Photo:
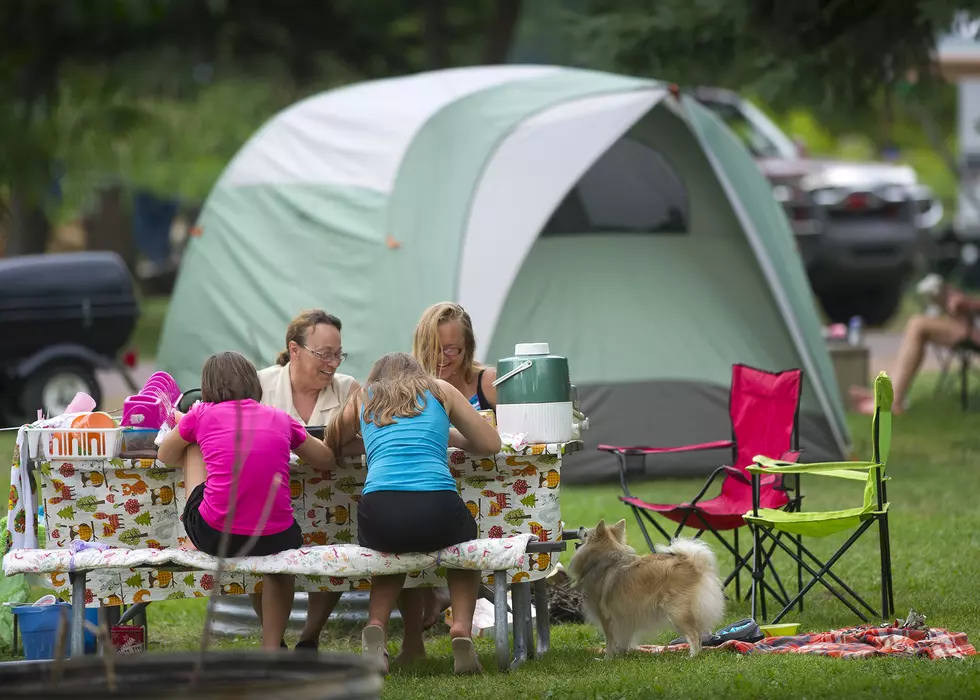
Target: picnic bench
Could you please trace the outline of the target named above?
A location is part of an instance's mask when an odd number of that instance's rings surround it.
[[[407,572],[406,587],[444,586],[446,568],[479,569],[494,593],[496,658],[501,669],[514,668],[549,649],[550,637],[546,578],[557,564],[557,554],[565,549],[560,508],[560,474],[562,457],[581,448],[580,442],[528,446],[481,458],[450,448],[446,456],[461,495],[478,523],[478,539],[433,553],[394,555],[371,551],[356,545],[356,509],[366,472],[366,457],[347,459],[334,470],[319,472],[296,460],[292,465],[290,487],[295,516],[303,531],[304,547],[268,557],[248,557],[226,560],[219,578],[217,560],[205,554],[178,549],[186,536],[180,518],[184,503],[182,471],[149,458],[47,458],[40,449],[34,459],[15,450],[11,479],[10,512],[3,568],[6,574],[29,573],[41,575],[61,599],[73,602],[73,634],[81,639],[84,606],[143,606],[152,601],[260,592],[262,573],[295,573],[296,591],[368,591],[372,574]],[[37,518],[36,501],[18,492],[21,468],[29,470],[36,498],[43,502],[44,546],[12,548],[12,536],[25,530],[26,518]],[[507,588],[511,587],[513,616],[513,653],[507,619]],[[531,587],[534,591],[537,645],[532,644]],[[74,654],[84,645],[72,644]]]

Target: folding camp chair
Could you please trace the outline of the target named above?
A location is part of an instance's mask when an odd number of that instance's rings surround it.
[[[847,594],[873,616],[879,613],[833,572],[832,568],[853,544],[874,524],[878,523],[881,572],[881,608],[879,620],[884,620],[894,613],[894,607],[885,469],[891,440],[891,411],[893,393],[891,381],[883,371],[878,376],[874,384],[875,408],[872,424],[872,460],[867,462],[845,462],[810,464],[786,463],[760,456],[755,458],[756,464],[749,467],[753,485],[753,508],[745,518],[753,532],[754,552],[752,599],[752,616],[757,616],[757,605],[761,604],[761,619],[766,619],[765,587],[763,583],[765,563],[760,556],[764,540],[770,538],[797,562],[798,566],[806,569],[812,577],[772,620],[777,623],[818,581],[866,623],[870,620],[843,593]],[[761,497],[763,481],[775,475],[808,474],[848,479],[864,482],[863,506],[843,510],[820,512],[787,512],[766,507]],[[856,528],[853,535],[824,563],[800,543],[796,552],[774,536],[780,533],[788,533],[808,537],[822,537],[846,531],[850,528]]]
[[[951,377],[951,372],[954,361],[958,362],[959,378],[959,395],[961,408],[965,413],[969,408],[969,379],[975,360],[980,359],[980,345],[974,342],[972,337],[968,337],[951,348],[947,349],[934,346],[934,351],[940,363],[940,374],[935,387],[935,394],[939,395],[945,390]],[[973,329],[977,328],[977,319],[973,317],[967,326]]]
[[[685,526],[696,528],[698,538],[706,531],[713,534],[734,557],[735,566],[724,582],[725,587],[734,579],[736,597],[740,597],[740,574],[743,567],[751,572],[751,552],[742,555],[739,548],[738,531],[745,525],[744,516],[752,507],[752,487],[746,468],[752,464],[754,455],[761,453],[776,456],[787,462],[795,462],[799,455],[798,415],[802,388],[802,371],[798,369],[772,373],[736,363],[733,367],[729,403],[733,439],[680,447],[623,447],[599,445],[598,449],[617,454],[619,459],[620,479],[624,495],[619,499],[630,507],[651,550],[654,546],[644,522],[644,518],[668,540],[679,535]],[[661,504],[649,503],[631,494],[627,482],[628,475],[645,473],[645,458],[649,455],[713,450],[731,448],[731,465],[720,466],[712,472],[704,486],[692,501],[679,504]],[[767,508],[799,510],[798,486],[788,487],[779,475],[763,480],[760,497]],[[721,493],[714,498],[702,500],[716,478],[723,474]],[[672,536],[654,517],[656,513],[678,524]],[[779,600],[789,599],[777,574],[772,572],[782,595],[766,584],[772,594]],[[731,530],[733,534],[731,543],[720,533]],[[797,579],[803,579],[801,569]]]

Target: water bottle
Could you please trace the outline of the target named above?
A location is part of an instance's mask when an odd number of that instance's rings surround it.
[[[854,316],[849,320],[848,327],[848,344],[852,346],[856,346],[860,345],[861,341],[863,321],[860,316]]]

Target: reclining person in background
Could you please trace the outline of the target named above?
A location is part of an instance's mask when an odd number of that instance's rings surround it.
[[[932,283],[924,288],[921,284],[919,291],[945,310],[947,315],[933,316],[925,314],[914,315],[906,323],[898,355],[896,368],[892,374],[894,391],[893,413],[901,413],[905,410],[909,389],[923,361],[927,345],[931,343],[946,348],[951,348],[968,341],[980,346],[980,332],[973,321],[980,312],[980,299],[968,295],[936,279],[927,279]],[[850,391],[853,410],[870,416],[874,411],[874,396],[870,389],[863,387],[852,387]]]
[[[412,356],[394,352],[376,361],[364,388],[352,394],[341,415],[330,425],[325,442],[336,456],[342,453],[344,446],[362,434],[367,456],[367,475],[357,510],[357,539],[362,546],[387,553],[432,552],[478,537],[477,523],[459,495],[446,456],[447,444],[478,455],[495,454],[502,446],[496,430],[478,414],[467,398],[448,382],[430,377]],[[447,575],[454,620],[450,632],[456,674],[481,671],[471,637],[472,623],[480,581],[480,571],[449,569]],[[374,575],[371,582],[368,623],[362,634],[362,654],[377,658],[387,671],[387,629],[390,616],[402,591],[406,574]]]
[[[183,524],[193,547],[212,556],[268,556],[303,546],[302,532],[294,517],[290,492],[290,452],[294,452],[313,468],[327,469],[334,463],[333,456],[321,440],[308,437],[305,427],[282,410],[260,404],[261,388],[254,366],[238,352],[225,352],[207,358],[202,371],[201,400],[180,418],[177,428],[169,432],[158,450],[158,459],[166,464],[179,464],[189,446],[198,445],[204,460],[187,460],[184,469],[185,501]],[[289,574],[267,574],[263,576],[262,619],[263,649],[279,650],[294,598],[294,577]],[[227,551],[220,551],[227,534]]]

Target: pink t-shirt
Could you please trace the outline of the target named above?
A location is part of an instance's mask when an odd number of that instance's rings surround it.
[[[224,531],[236,466],[239,475],[236,497],[237,505],[230,533],[254,536],[275,474],[282,474],[282,479],[267,520],[259,535],[279,534],[293,525],[294,518],[290,495],[289,454],[305,441],[307,434],[305,427],[283,411],[249,399],[237,403],[241,406],[241,438],[236,440],[237,419],[236,402],[197,403],[182,418],[178,425],[180,435],[185,441],[199,443],[207,470],[203,501],[200,506],[200,514],[207,523],[219,531]],[[236,465],[236,443],[243,456]]]

